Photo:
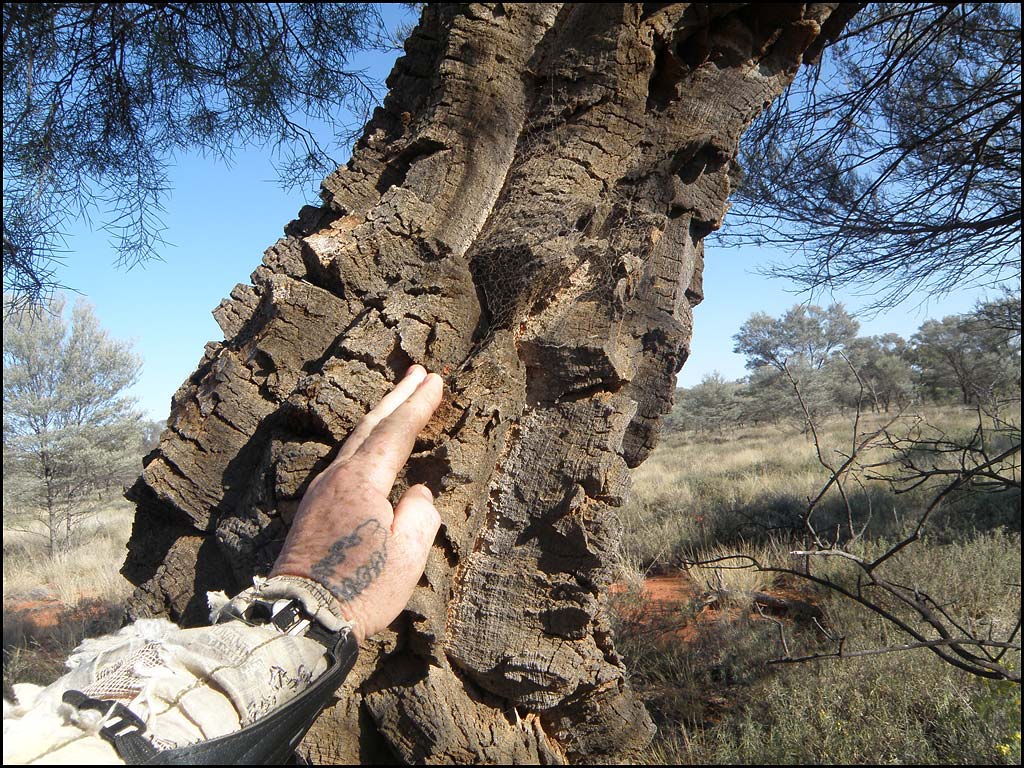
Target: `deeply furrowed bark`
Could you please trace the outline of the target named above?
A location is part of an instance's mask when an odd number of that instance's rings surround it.
[[[324,180],[322,208],[305,207],[251,277],[214,311],[227,340],[213,345],[173,399],[170,425],[131,494],[139,507],[125,572],[136,585],[133,616],[167,615],[189,624],[204,620],[206,590],[236,591],[270,568],[306,485],[360,417],[414,361],[446,376],[446,397],[395,490],[423,481],[434,490],[444,523],[420,586],[393,630],[364,643],[358,666],[304,743],[314,761],[505,762],[610,761],[628,759],[649,742],[653,728],[643,706],[631,695],[603,607],[618,536],[615,513],[629,491],[629,473],[654,447],[659,417],[670,409],[676,374],[688,354],[692,307],[701,300],[702,238],[722,223],[739,137],[752,119],[785,88],[805,54],[851,15],[835,5],[497,4],[429,7],[389,80],[390,92],[346,166]]]

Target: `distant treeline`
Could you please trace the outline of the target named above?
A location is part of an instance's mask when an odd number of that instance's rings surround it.
[[[840,303],[828,307],[796,305],[778,319],[762,312],[753,314],[734,337],[736,352],[746,355],[749,376],[730,382],[716,372],[706,376],[697,386],[677,389],[675,405],[665,424],[668,430],[714,431],[729,427],[822,417],[837,413],[860,411],[887,412],[916,403],[977,405],[990,408],[1007,401],[1019,402],[1021,393],[1021,294],[1006,292],[999,298],[978,304],[972,312],[924,322],[909,341],[896,334],[858,337],[859,323]]]

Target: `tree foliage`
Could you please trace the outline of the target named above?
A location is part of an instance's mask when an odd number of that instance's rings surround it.
[[[755,422],[794,415],[802,422],[801,411],[808,408],[814,415],[825,414],[833,405],[831,381],[826,366],[835,354],[856,337],[860,324],[841,304],[837,303],[827,308],[815,305],[796,304],[781,317],[775,318],[763,312],[752,314],[734,337],[736,344],[734,351],[745,355],[752,374],[744,391],[746,402],[739,412],[750,415]],[[794,395],[791,383],[794,379],[800,383],[804,401],[802,405]]]
[[[1019,282],[1021,214],[1021,37],[1019,4],[876,3],[861,11],[815,68],[806,68],[790,88],[789,95],[768,109],[745,136],[740,159],[746,172],[725,240],[769,242],[802,257],[794,264],[773,270],[810,289],[847,286],[874,287],[874,307],[893,306],[918,288],[947,293],[955,287]]]
[[[925,322],[914,336],[912,358],[918,370],[922,388],[933,397],[941,397],[947,393],[955,393],[964,404],[986,403],[1020,390],[1020,345],[1008,341],[1003,330],[989,325],[986,316],[992,305],[986,303],[977,311],[964,316],[955,315]]]
[[[283,180],[294,185],[337,167],[328,147],[320,145],[310,125],[325,120],[343,143],[351,133],[339,118],[339,107],[350,107],[359,119],[374,98],[370,83],[349,65],[352,52],[383,41],[380,19],[372,3],[97,3],[93,4],[5,3],[3,11],[4,199],[3,251],[4,287],[23,299],[39,299],[60,283],[55,271],[65,229],[75,218],[98,216],[115,241],[121,263],[130,265],[152,256],[161,241],[160,210],[168,192],[167,167],[175,153],[196,150],[226,159],[239,144],[268,145],[277,151]]]
[[[835,398],[838,404],[851,408],[866,407],[863,399],[867,396],[871,410],[888,412],[892,406],[903,407],[913,398],[913,371],[909,362],[907,341],[897,334],[890,333],[878,336],[859,337],[847,343],[843,360],[832,360],[835,389]]]
[[[124,393],[136,381],[141,363],[127,344],[110,339],[87,304],[80,302],[74,306],[69,324],[65,318],[63,298],[55,298],[46,308],[7,314],[4,330],[3,375],[4,525],[39,519],[44,522],[51,554],[69,546],[78,521],[95,510],[105,491],[118,489],[138,472],[145,437],[140,415],[134,410],[134,401]]]
[[[859,327],[858,321],[840,304],[836,303],[826,309],[816,305],[794,305],[782,318],[774,318],[762,312],[753,314],[742,326],[734,338],[736,342],[734,351],[747,356],[747,367],[753,369],[766,364],[780,370],[787,365],[802,365],[812,369],[820,369],[833,353],[855,337]]]
[[[672,411],[667,418],[665,426],[669,429],[703,432],[722,432],[737,423],[739,402],[737,395],[738,384],[727,380],[716,371],[703,377],[700,383],[688,389],[682,390],[676,401]]]

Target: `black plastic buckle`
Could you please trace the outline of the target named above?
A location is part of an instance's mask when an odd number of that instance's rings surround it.
[[[337,640],[336,634],[327,630],[308,614],[297,599],[282,599],[273,602],[257,600],[241,615],[241,620],[250,625],[255,626],[270,624],[283,634],[308,637],[317,641],[329,650],[333,649]]]
[[[146,729],[145,722],[122,703],[96,699],[88,696],[77,690],[67,690],[62,697],[62,701],[80,710],[87,709],[103,712],[105,725],[99,730],[99,735],[111,744],[126,763],[140,763],[153,757],[158,751],[143,735]]]

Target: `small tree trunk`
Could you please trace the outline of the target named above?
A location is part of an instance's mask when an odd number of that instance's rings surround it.
[[[48,501],[48,507],[47,511],[48,519],[48,547],[47,551],[48,557],[52,560],[58,550],[57,532],[59,529],[59,521],[57,518],[56,511],[52,504]]]
[[[789,84],[806,50],[851,15],[833,5],[498,4],[429,6],[388,82],[392,90],[347,164],[323,182],[324,207],[304,209],[257,269],[215,312],[228,340],[213,345],[174,398],[169,427],[131,494],[139,506],[125,573],[138,585],[131,612],[201,622],[205,589],[237,590],[271,566],[305,487],[359,418],[414,361],[447,376],[446,398],[395,491],[420,481],[434,489],[444,522],[422,584],[393,630],[365,643],[357,667],[304,744],[313,761],[506,762],[613,761],[632,757],[651,740],[652,722],[631,692],[613,643],[604,601],[615,570],[619,508],[629,491],[629,473],[655,445],[658,419],[671,408],[676,373],[687,357],[692,308],[702,298],[703,237],[722,223],[740,135],[752,119]]]
[[[53,487],[52,472],[49,462],[48,452],[44,449],[39,455],[39,459],[42,466],[42,473],[45,492],[45,497],[47,520],[48,545],[47,552],[48,557],[52,560],[57,551],[58,545],[57,537],[60,525],[57,513],[56,501]]]

